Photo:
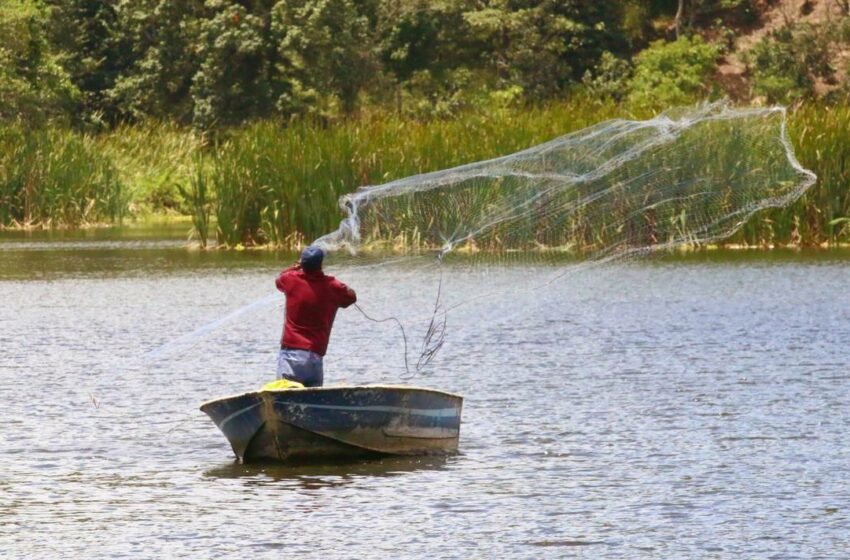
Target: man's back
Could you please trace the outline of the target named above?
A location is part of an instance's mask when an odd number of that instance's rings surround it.
[[[344,284],[333,277],[326,275],[320,270],[310,272],[296,268],[291,268],[282,272],[276,281],[277,288],[286,294],[286,316],[281,346],[294,349],[308,350],[322,356],[326,353],[332,326],[338,309],[348,307],[356,301],[356,294]]]

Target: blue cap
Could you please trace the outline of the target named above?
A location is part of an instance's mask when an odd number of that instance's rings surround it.
[[[301,254],[300,260],[302,269],[309,272],[321,269],[324,256],[324,251],[318,247],[314,246],[308,246]]]

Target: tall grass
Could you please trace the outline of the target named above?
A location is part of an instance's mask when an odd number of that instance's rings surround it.
[[[212,174],[219,197],[216,207],[220,243],[224,245],[263,243],[290,245],[309,240],[333,229],[342,215],[336,203],[339,196],[361,186],[383,183],[398,178],[508,154],[613,117],[646,118],[652,115],[650,109],[625,109],[610,103],[599,103],[582,97],[529,109],[504,109],[466,114],[454,120],[408,121],[392,116],[375,115],[329,127],[304,121],[286,126],[268,121],[236,130],[221,148]],[[748,224],[725,242],[753,246],[781,244],[813,245],[850,242],[850,226],[839,218],[850,216],[850,106],[806,105],[789,114],[789,131],[801,163],[817,172],[819,181],[800,201],[787,208],[762,212],[753,217]]]
[[[135,215],[171,213],[187,213],[186,201],[179,191],[188,187],[194,177],[194,156],[205,146],[205,138],[189,129],[167,122],[148,122],[133,126],[123,125],[109,132],[96,137],[97,146],[103,155],[113,161],[122,182],[131,189],[131,206],[129,210]]]
[[[92,137],[58,129],[32,130],[13,127],[0,130],[0,227],[42,227],[71,226],[95,222],[116,222],[122,220],[127,206],[128,194],[111,160],[101,153]]]
[[[528,110],[504,110],[466,115],[458,120],[408,121],[391,116],[373,116],[328,127],[306,121],[283,125],[272,122],[256,123],[233,132],[217,150],[211,172],[216,196],[216,216],[219,243],[227,246],[269,243],[288,246],[299,245],[335,228],[342,217],[338,204],[339,197],[361,186],[376,184],[407,176],[507,154],[611,117],[616,113],[615,106],[573,102]]]
[[[812,169],[819,177],[818,183],[795,205],[776,217],[785,225],[798,223],[803,243],[835,242],[850,242],[850,229],[842,219],[850,216],[850,105],[830,107],[812,106],[802,106],[793,114],[791,120],[791,131],[798,157],[803,165]]]
[[[850,217],[850,105],[830,106],[811,104],[800,106],[788,114],[788,129],[797,157],[801,164],[817,173],[818,181],[799,200],[786,208],[763,212],[753,217],[743,228],[727,241],[756,246],[787,244],[802,246],[845,243],[850,242],[850,228],[842,218]]]
[[[97,137],[62,130],[28,131],[12,128],[0,129],[0,225],[53,225],[120,220],[128,209],[133,214],[168,211],[191,214],[198,239],[226,246],[266,244],[295,247],[336,228],[343,215],[336,202],[341,195],[363,186],[508,154],[610,118],[648,118],[652,112],[578,97],[533,108],[496,108],[466,113],[452,120],[413,121],[374,111],[360,118],[332,124],[304,121],[285,123],[262,121],[226,131],[213,143],[189,131],[167,123],[124,127]],[[746,245],[848,243],[850,238],[850,194],[850,105],[828,106],[810,104],[789,113],[789,130],[800,162],[818,173],[818,183],[800,200],[788,208],[762,212],[727,241]]]
[[[209,236],[210,217],[212,206],[211,191],[208,167],[205,157],[200,153],[195,153],[193,160],[193,165],[189,179],[189,189],[182,185],[178,185],[178,189],[181,195],[189,205],[193,224],[193,231],[203,249],[208,246]]]
[[[756,246],[786,245],[809,246],[850,242],[850,228],[842,218],[850,216],[850,105],[829,106],[812,104],[799,107],[788,114],[788,130],[797,158],[803,166],[817,173],[818,180],[799,200],[787,207],[767,211],[756,215],[727,242]]]

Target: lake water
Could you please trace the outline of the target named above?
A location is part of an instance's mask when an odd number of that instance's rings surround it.
[[[578,272],[546,287],[527,289],[529,279],[552,271],[516,267],[443,271],[456,301],[474,301],[449,315],[447,343],[430,372],[408,381],[465,395],[459,455],[297,467],[235,465],[227,441],[197,406],[208,399],[255,389],[272,378],[282,310],[268,305],[157,361],[145,353],[272,292],[274,275],[292,257],[270,252],[199,252],[185,249],[181,230],[169,239],[137,230],[116,234],[4,236],[0,249],[0,558],[215,558],[497,558],[847,558],[850,554],[850,257],[847,252],[718,253],[668,261],[638,262]],[[373,325],[347,310],[340,313],[326,368],[326,383],[397,382],[401,376],[398,332],[390,326]],[[379,309],[413,294],[430,293],[432,278],[391,267],[339,267],[334,272],[358,291],[364,309]],[[485,283],[500,288],[484,299],[473,300]]]

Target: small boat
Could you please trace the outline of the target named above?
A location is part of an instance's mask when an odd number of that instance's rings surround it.
[[[254,392],[208,401],[200,407],[216,424],[228,440],[238,460],[243,463],[260,460],[297,461],[330,458],[356,458],[386,455],[430,455],[456,452],[458,447],[462,400],[461,396],[431,389],[389,385],[306,388]]]

